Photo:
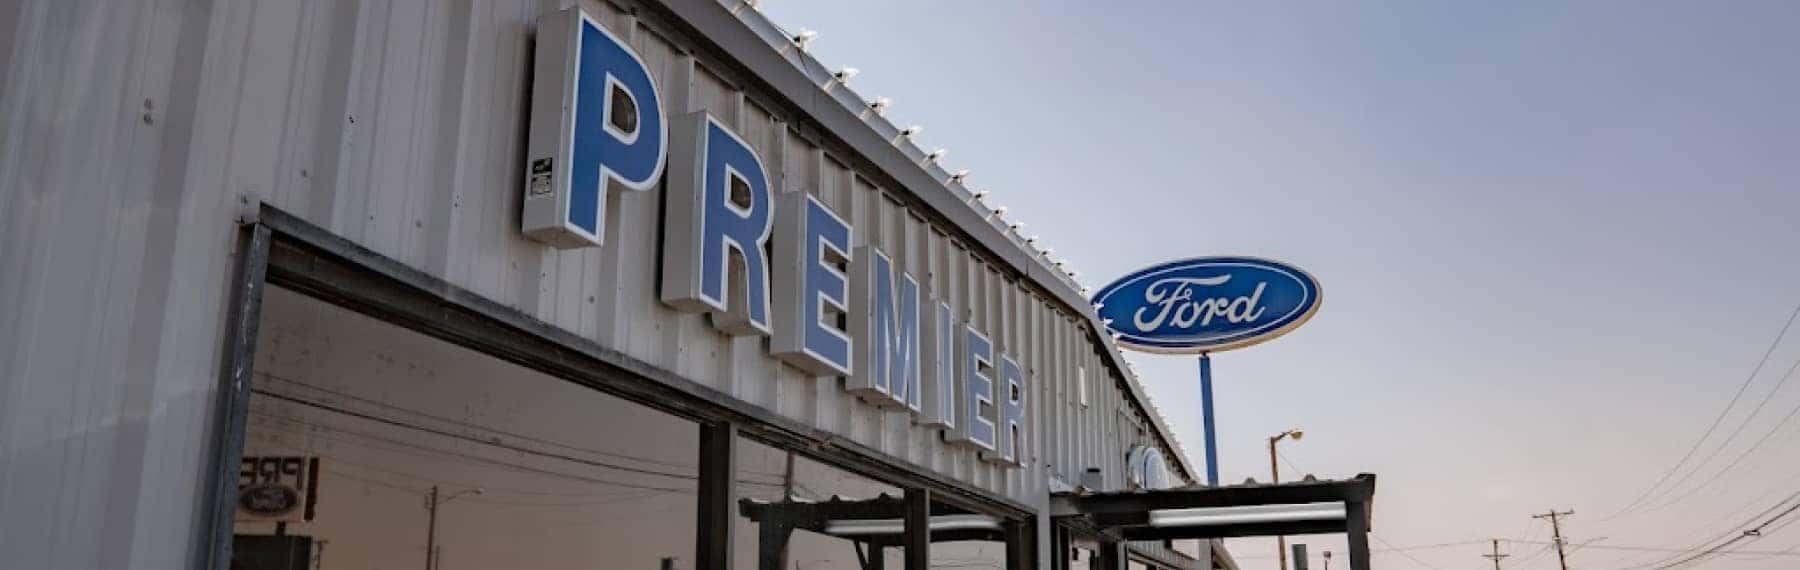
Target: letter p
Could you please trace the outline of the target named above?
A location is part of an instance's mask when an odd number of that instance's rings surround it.
[[[606,221],[607,190],[612,186],[637,191],[652,190],[664,170],[668,136],[659,93],[644,61],[624,42],[576,7],[547,16],[540,21],[533,83],[531,135],[528,152],[522,229],[527,236],[560,248],[594,247],[603,243]]]

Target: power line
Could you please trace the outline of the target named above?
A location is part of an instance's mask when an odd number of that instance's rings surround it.
[[[309,437],[415,455],[424,452],[489,464],[501,468],[595,484],[658,491],[692,493],[695,489],[679,487],[667,487],[625,482],[573,474],[530,466],[476,455],[424,446],[342,427],[308,421],[303,419],[264,412],[252,411],[257,415],[297,424],[315,429],[345,434],[387,444],[392,447],[369,446],[365,443],[310,432]],[[735,481],[739,484],[773,487],[781,485],[739,478]],[[547,454],[527,449],[512,449],[524,453],[544,456],[555,459],[571,460],[555,454]],[[697,476],[673,476],[678,479],[697,480]],[[501,447],[491,442],[475,441],[482,445]],[[589,465],[593,463],[575,458],[574,462]],[[420,480],[435,481],[430,478],[411,476]],[[460,486],[476,487],[484,485],[456,484]],[[525,494],[524,490],[511,492]]]
[[[1711,436],[1739,401],[1756,376],[1765,365],[1794,323],[1796,318],[1800,318],[1800,306],[1798,304],[1751,372],[1740,385],[1726,406],[1715,418],[1704,432],[1676,464],[1666,471],[1648,488],[1624,507],[1600,520],[1611,520],[1630,511],[1639,505],[1686,464]]]
[[[573,451],[680,469],[698,469],[695,465],[631,455],[572,445],[551,440],[503,430],[494,427],[437,415],[341,391],[328,388],[265,372],[259,372],[258,375],[290,385],[388,410],[472,429],[498,434],[510,438]]]
[[[1515,564],[1521,566],[1527,563],[1534,561],[1551,551],[1554,544],[1549,542],[1538,541],[1529,543],[1534,544],[1541,544],[1541,547],[1533,551],[1528,555],[1516,561]],[[1528,541],[1512,541],[1515,542],[1530,542]]]
[[[1412,555],[1406,550],[1395,547],[1377,535],[1370,533],[1369,536],[1388,548],[1381,552],[1389,552],[1399,554],[1419,565],[1432,570],[1442,570],[1437,567],[1426,562]]]
[[[496,440],[486,440],[481,438],[432,427],[419,425],[366,413],[324,403],[291,396],[261,389],[252,389],[253,393],[275,399],[387,425],[498,448],[607,469],[646,475],[684,479],[696,479],[698,475],[654,470],[622,465],[523,447]]]
[[[608,505],[659,497],[668,497],[678,493],[666,491],[638,491],[615,495],[608,499],[585,501],[515,501],[473,496],[461,497],[460,502],[510,506],[553,507],[582,507]],[[343,478],[414,494],[425,495],[428,491],[405,486],[328,467],[324,470],[334,477]],[[486,486],[473,486],[481,489],[485,492],[489,490]]]
[[[1671,553],[1680,553],[1691,552],[1691,549],[1660,547],[1611,545],[1589,544],[1581,547],[1585,549]],[[1733,550],[1717,552],[1719,554],[1729,554],[1800,557],[1800,552],[1757,550]],[[1502,541],[1520,544],[1551,545],[1555,544],[1547,541],[1531,541],[1511,539],[1501,539]]]
[[[1741,452],[1726,465],[1702,482],[1670,500],[1649,508],[1653,512],[1679,503],[1714,482],[1739,465],[1754,452],[1759,449],[1771,438],[1800,414],[1800,405],[1796,405],[1777,423],[1750,446]],[[1796,360],[1784,375],[1776,387],[1778,391],[1800,368],[1800,360]],[[1679,486],[1680,481],[1670,486],[1671,490]],[[1689,475],[1695,473],[1700,469],[1696,468]],[[1760,404],[1756,410],[1762,409]],[[1755,416],[1754,411],[1750,417]]]
[[[589,498],[618,496],[620,492],[590,493],[529,490],[500,487],[485,483],[474,483],[423,476],[333,456],[321,456],[331,459],[331,465],[347,465],[413,480],[453,487],[483,488],[485,492],[529,496],[548,496]],[[416,451],[436,452],[441,456],[463,457],[431,448],[398,442],[361,432],[253,410],[251,414],[317,429],[331,431],[383,443],[397,447],[375,445],[367,442],[310,433],[307,437],[373,449],[417,455]],[[275,441],[264,441],[260,443],[300,453],[317,454],[318,450]],[[504,461],[490,460],[512,470],[541,474],[538,470]],[[344,474],[339,470],[326,468],[330,472]],[[557,477],[573,477],[558,473]],[[409,488],[422,493],[425,491]]]
[[[1290,460],[1287,457],[1284,453],[1277,451],[1278,456],[1291,470],[1300,475],[1306,475],[1305,471],[1301,469]]]
[[[1769,488],[1765,491],[1745,501],[1723,514],[1713,517],[1699,527],[1703,528],[1712,527],[1722,522],[1734,519],[1748,512],[1758,505],[1764,504],[1764,500],[1777,493],[1785,491],[1800,481],[1800,473],[1794,473],[1785,480]],[[1723,537],[1736,530],[1740,529],[1745,525],[1741,524],[1725,532],[1701,542],[1709,542]],[[1778,502],[1775,507],[1766,508],[1750,519],[1772,511],[1784,503]],[[1699,547],[1689,547],[1681,549],[1674,549],[1669,551],[1687,552]],[[1638,565],[1643,563],[1632,560],[1630,564]],[[1790,499],[1800,495],[1790,494]]]
[[[1800,503],[1796,503],[1752,529],[1745,531],[1738,536],[1706,550],[1683,559],[1657,566],[1658,570],[1674,568],[1710,556],[1715,556],[1726,547],[1746,539],[1758,539],[1765,535],[1763,531],[1770,524],[1800,508]]]
[[[1760,526],[1749,530],[1744,530],[1763,517],[1772,513],[1793,502],[1795,507],[1800,507],[1800,502],[1793,501],[1800,496],[1800,491],[1796,491],[1770,507],[1749,518],[1744,522],[1701,541],[1695,545],[1681,550],[1677,554],[1647,563],[1642,563],[1632,568],[1668,568],[1694,560],[1708,552],[1716,552],[1753,534],[1761,534],[1761,529],[1777,518],[1793,511],[1792,507],[1770,518]],[[1704,550],[1705,552],[1684,558],[1684,554]],[[1708,545],[1721,540],[1725,542],[1718,544]],[[1734,538],[1733,533],[1738,533]]]
[[[1795,499],[1800,497],[1800,492],[1793,492],[1773,505],[1749,517],[1743,522],[1709,537],[1692,546],[1682,550],[1683,553],[1689,553],[1705,548],[1706,544],[1725,539],[1743,530],[1758,519],[1776,511]],[[1682,556],[1679,554],[1646,564],[1655,566]]]
[[[328,431],[336,432],[385,443],[395,447],[388,450],[400,452],[421,451],[448,457],[453,457],[518,471],[603,485],[676,492],[695,492],[694,488],[658,486],[624,482],[568,473],[499,460],[472,454],[428,447],[349,429],[310,422],[300,419],[276,415],[259,413],[282,420]],[[355,444],[355,442],[323,435],[309,434],[310,437]]]
[[[1437,549],[1472,545],[1487,542],[1486,540],[1466,540],[1460,541],[1386,548],[1376,548],[1369,550],[1373,554],[1385,554]],[[1272,559],[1276,556],[1267,554],[1239,555],[1234,554],[1232,558],[1245,560],[1266,559]]]

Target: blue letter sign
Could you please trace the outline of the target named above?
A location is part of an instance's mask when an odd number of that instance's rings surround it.
[[[913,276],[896,269],[890,258],[876,247],[866,246],[859,251],[853,265],[856,278],[852,285],[853,295],[858,306],[851,314],[850,326],[863,340],[855,345],[855,371],[846,385],[850,391],[878,404],[902,406],[915,411],[921,410],[920,377],[920,336],[919,323],[920,289]]]
[[[669,117],[648,66],[629,44],[575,6],[538,20],[522,227],[526,237],[563,249],[603,245],[609,200],[628,200],[608,190],[664,190],[659,300],[676,310],[709,314],[712,326],[729,335],[769,335],[771,355],[813,377],[845,377],[845,391],[912,417],[920,428],[938,430],[945,441],[968,447],[983,461],[1016,466],[1026,462],[1026,377],[1018,351],[1000,351],[1016,303],[953,307],[960,290],[971,300],[1003,282],[976,257],[944,259],[952,250],[930,246],[904,252],[900,264],[872,244],[852,253],[855,235],[849,222],[802,188],[785,188],[778,201],[768,169],[753,147],[724,123],[704,111]],[[1103,313],[1124,311],[1114,324],[1138,322],[1141,331],[1125,331],[1137,347],[1236,346],[1278,334],[1304,320],[1317,305],[1316,289],[1303,274],[1300,289],[1280,279],[1283,267],[1264,264],[1234,269],[1171,267],[1102,292]],[[977,328],[976,317],[996,334],[992,339]],[[925,272],[917,276],[905,272],[908,264]]]
[[[637,192],[653,188],[664,168],[667,142],[661,99],[644,62],[627,44],[576,8],[545,17],[539,27],[525,198],[522,219],[524,234],[562,249],[602,245],[606,221],[607,188],[613,184]]]
[[[1024,401],[1025,395],[1024,376],[1021,368],[1014,359],[1002,356],[997,398],[999,415],[998,430],[998,446],[997,461],[1017,466],[1024,463],[1024,431],[1022,426],[1025,410]]]
[[[1294,267],[1272,261],[1242,257],[1215,257],[1184,260],[1156,265],[1128,275],[1103,288],[1094,298],[1099,316],[1118,337],[1120,344],[1140,351],[1169,353],[1205,353],[1247,346],[1280,336],[1304,323],[1319,309],[1319,285],[1310,275]]]
[[[669,179],[664,234],[662,301],[676,307],[691,311],[710,310],[715,327],[729,334],[770,333],[769,267],[763,249],[772,229],[773,197],[762,163],[750,145],[706,112],[697,112],[684,117],[674,134],[677,151]]]
[[[847,278],[841,265],[850,262],[851,227],[811,194],[791,192],[779,199],[774,256],[775,333],[771,349],[775,356],[814,375],[825,376],[848,375],[852,371],[851,338],[838,322],[837,316],[848,314]]]
[[[980,449],[991,452],[997,449],[995,420],[991,417],[994,405],[995,363],[993,345],[987,336],[979,332],[972,326],[965,326],[961,340],[963,361],[960,374],[965,392],[961,400],[963,406],[962,419],[963,429],[944,432],[947,440],[970,443]]]

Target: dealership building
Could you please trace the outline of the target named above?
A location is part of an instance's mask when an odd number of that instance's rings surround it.
[[[1366,529],[1369,480],[1209,488],[1172,436],[1079,284],[882,112],[749,3],[733,0],[162,1],[113,3],[28,0],[0,4],[0,472],[0,551],[11,568],[420,568],[759,568],[1236,568],[1216,537],[1260,533],[1155,531],[1157,514],[1188,507],[1340,501],[1319,531]]]

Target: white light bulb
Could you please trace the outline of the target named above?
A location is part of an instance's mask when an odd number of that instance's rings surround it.
[[[790,38],[792,42],[804,50],[810,42],[814,40],[818,36],[818,32],[811,30],[804,29]]]

